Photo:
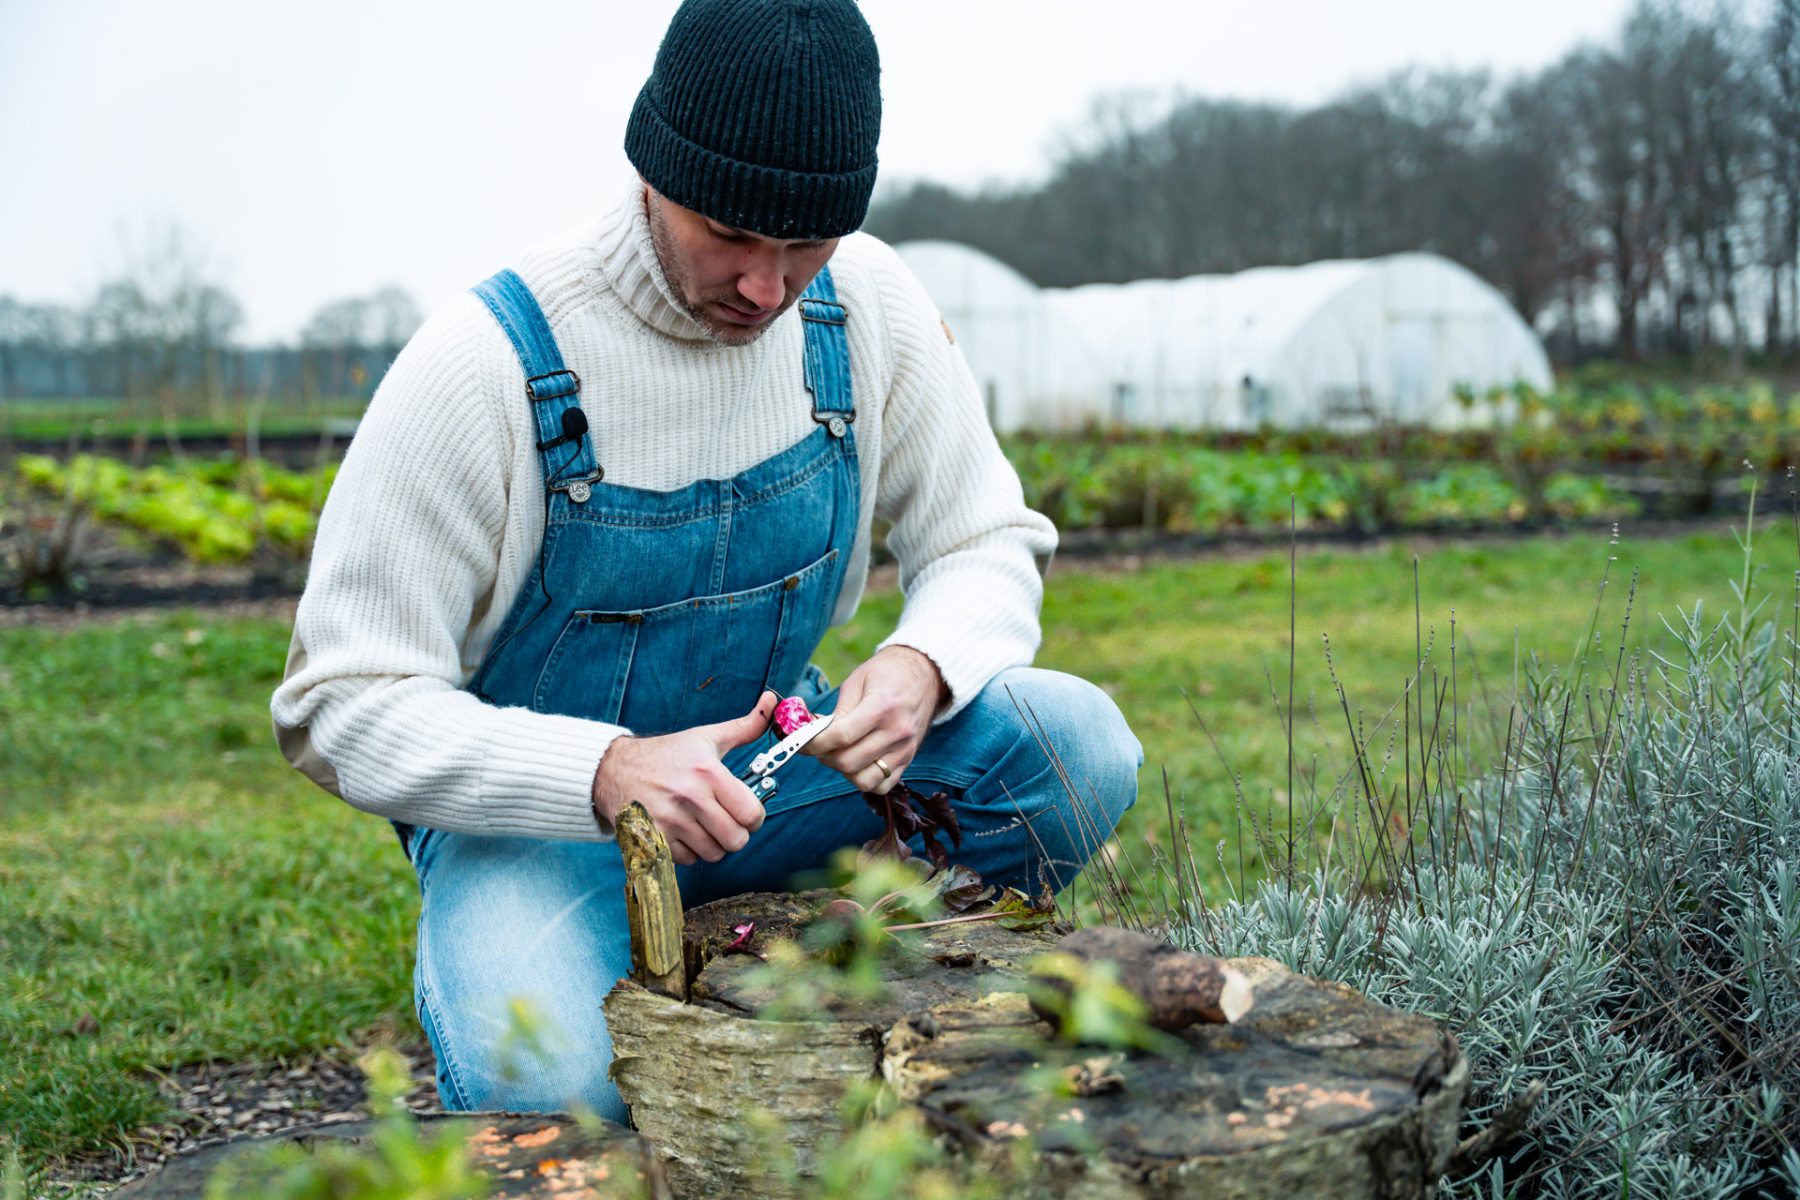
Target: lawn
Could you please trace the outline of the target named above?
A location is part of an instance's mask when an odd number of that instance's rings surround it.
[[[277,681],[288,632],[273,622],[174,615],[143,623],[96,623],[74,631],[0,629],[0,1097],[0,1134],[17,1143],[29,1163],[118,1143],[160,1111],[147,1070],[211,1058],[272,1057],[330,1046],[373,1029],[408,1027],[415,884],[387,826],[317,792],[278,761],[267,731],[267,695]],[[1436,719],[1460,722],[1478,754],[1484,730],[1503,725],[1515,671],[1534,651],[1546,665],[1611,672],[1628,593],[1637,575],[1629,642],[1640,647],[1663,636],[1657,616],[1701,602],[1714,614],[1730,606],[1744,556],[1727,531],[1613,545],[1603,527],[1590,534],[1428,549],[1418,560],[1403,542],[1365,552],[1307,551],[1299,557],[1294,674],[1297,807],[1332,789],[1350,761],[1345,713],[1326,661],[1324,636],[1351,715],[1379,757],[1397,723],[1379,724],[1415,667],[1415,637],[1431,646],[1425,678],[1449,689],[1454,611],[1455,706]],[[1225,890],[1261,868],[1245,820],[1286,822],[1289,574],[1285,555],[1088,574],[1069,563],[1051,572],[1039,663],[1091,677],[1113,694],[1145,743],[1145,797],[1123,832],[1126,848],[1163,834],[1162,771],[1200,847],[1205,886]],[[1795,533],[1785,518],[1759,531],[1756,590],[1786,622],[1796,575]],[[900,597],[871,595],[852,624],[829,635],[820,660],[837,677],[892,628]],[[1219,744],[1215,754],[1189,711],[1184,690]]]

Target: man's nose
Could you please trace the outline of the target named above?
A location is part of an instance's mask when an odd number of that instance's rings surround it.
[[[759,310],[773,309],[781,304],[786,294],[785,281],[779,258],[769,259],[759,259],[748,265],[739,278],[738,289],[741,295]]]

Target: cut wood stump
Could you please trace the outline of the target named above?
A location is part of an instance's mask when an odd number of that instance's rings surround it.
[[[570,1117],[553,1114],[460,1113],[423,1115],[416,1118],[424,1126],[455,1124],[468,1132],[471,1160],[490,1181],[493,1200],[610,1200],[626,1196],[665,1200],[671,1196],[658,1157],[639,1136],[620,1126],[600,1125],[584,1129]],[[327,1143],[368,1143],[377,1123],[364,1120],[338,1122],[266,1136],[236,1138],[175,1157],[152,1173],[128,1183],[113,1194],[120,1200],[200,1200],[215,1170],[235,1159],[242,1170],[245,1154],[287,1142],[309,1150]],[[247,1173],[239,1182],[254,1187],[257,1176]]]
[[[975,1167],[1002,1168],[1021,1138],[1031,1138],[1036,1166],[1020,1194],[1066,1197],[1202,1197],[1246,1200],[1309,1195],[1398,1199],[1428,1196],[1455,1143],[1469,1070],[1454,1041],[1429,1019],[1385,1008],[1340,985],[1294,975],[1268,959],[1228,960],[1251,983],[1255,1006],[1235,1024],[1195,1024],[1168,1035],[1170,1053],[1114,1053],[1056,1042],[1022,994],[1028,962],[1055,947],[1064,929],[1009,930],[998,920],[917,929],[886,962],[887,996],[874,1002],[831,1001],[811,1020],[759,1020],[774,996],[754,955],[720,953],[751,920],[758,949],[787,936],[838,893],[751,894],[717,902],[685,914],[688,1003],[623,980],[604,1003],[615,1052],[613,1074],[639,1129],[662,1153],[677,1197],[795,1194],[758,1165],[767,1161],[769,1129],[779,1129],[802,1177],[843,1130],[839,1101],[855,1081],[882,1078]]]

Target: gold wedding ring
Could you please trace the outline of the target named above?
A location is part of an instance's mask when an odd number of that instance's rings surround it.
[[[876,758],[874,765],[878,767],[882,773],[883,779],[886,780],[892,777],[892,773],[891,769],[882,758]]]

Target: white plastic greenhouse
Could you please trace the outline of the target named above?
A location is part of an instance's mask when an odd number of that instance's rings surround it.
[[[996,429],[1066,429],[1091,421],[1142,427],[1249,429],[1261,425],[1353,428],[1384,420],[1445,426],[1483,418],[1491,408],[1466,409],[1454,398],[1460,387],[1484,391],[1522,381],[1544,390],[1553,382],[1547,357],[1533,332],[1496,290],[1456,263],[1427,253],[1257,269],[1238,274],[1042,290],[991,256],[959,244],[927,240],[896,248],[940,307],[982,388]]]
[[[1074,428],[1095,417],[1097,396],[1105,394],[1104,371],[1081,332],[1048,303],[1048,293],[999,260],[962,244],[943,241],[914,241],[895,247],[932,297],[982,389],[990,421],[997,430]]]

